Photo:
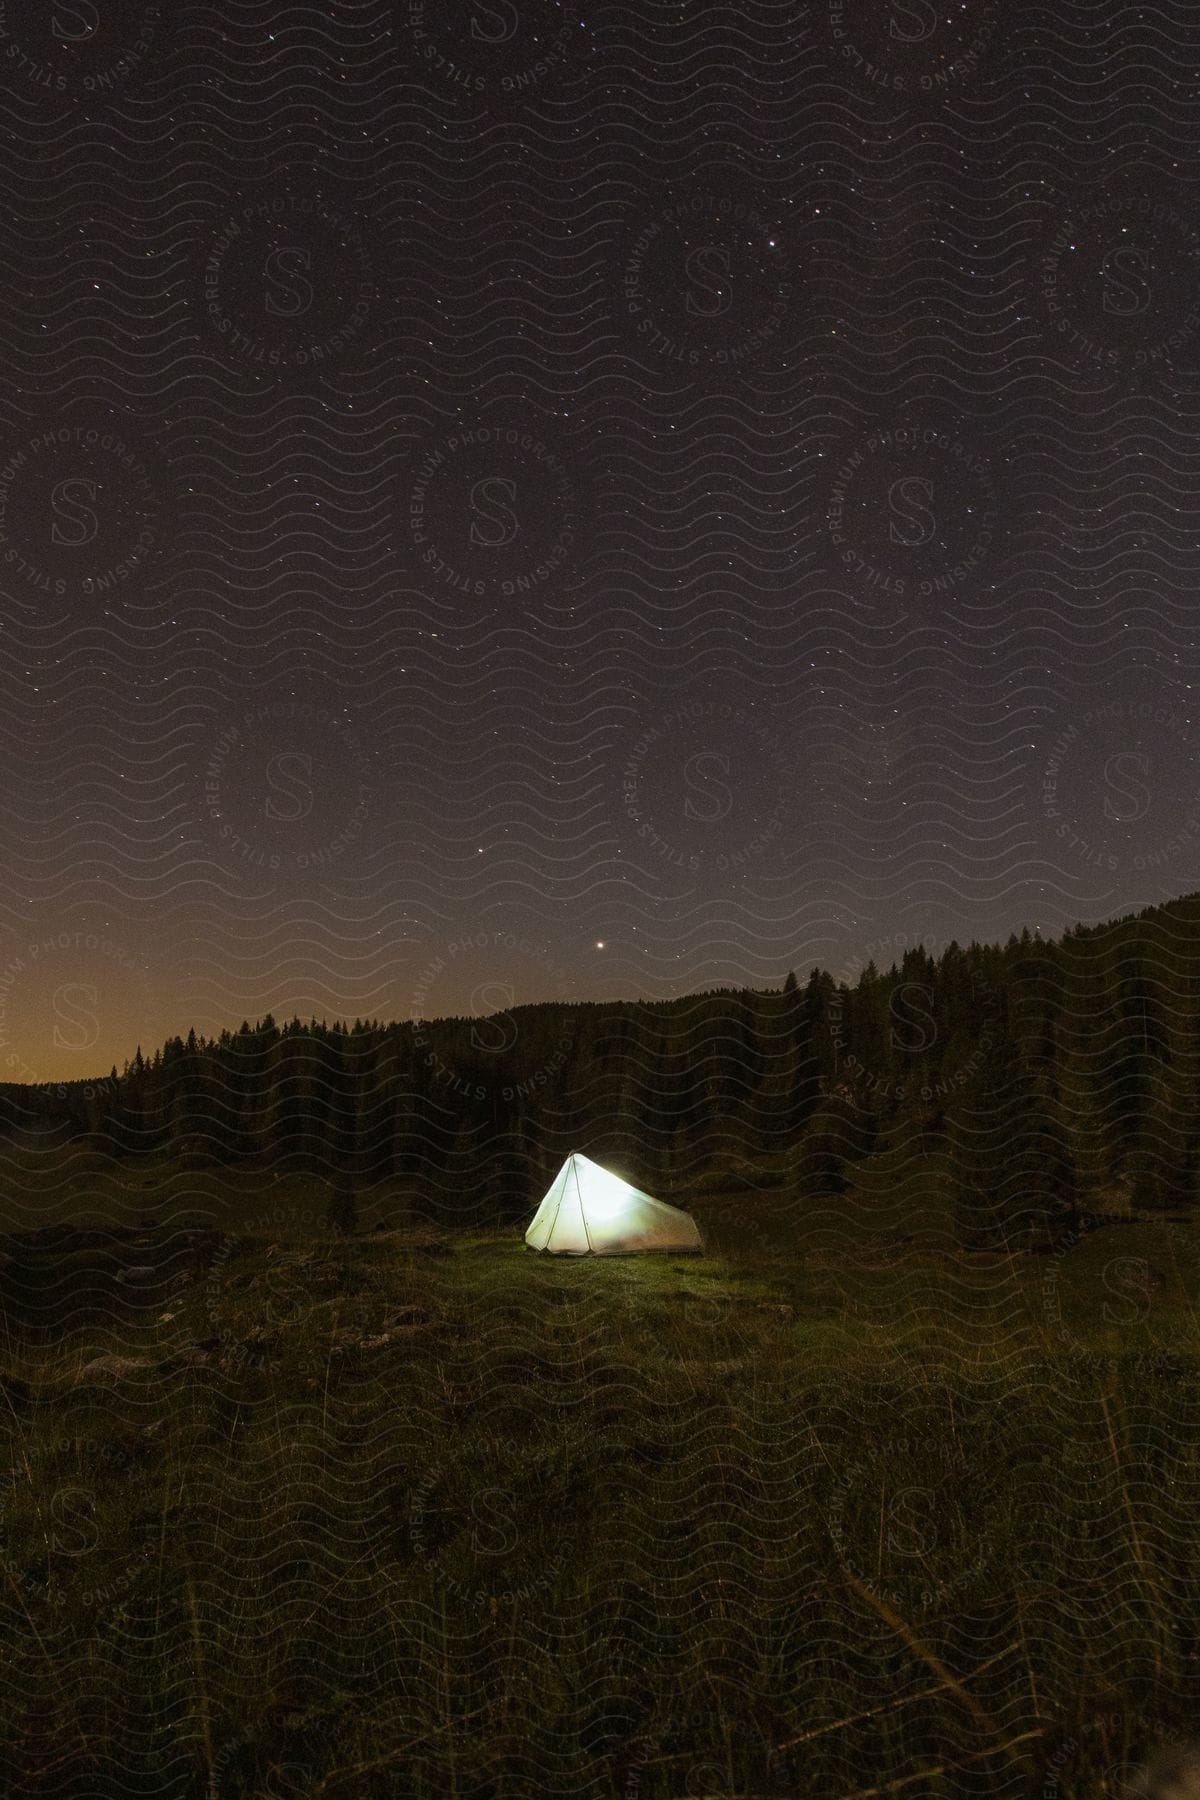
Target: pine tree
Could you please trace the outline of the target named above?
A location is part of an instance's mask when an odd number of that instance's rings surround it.
[[[960,1103],[950,1109],[951,1188],[957,1237],[965,1249],[1004,1248],[1045,1232],[1055,1201],[1047,1182],[1046,1159],[1055,1139],[1054,1125],[1016,1043],[1006,1029],[1000,1027],[991,1053]]]
[[[1178,1072],[1157,1067],[1152,1074],[1138,1147],[1129,1160],[1128,1169],[1132,1178],[1131,1203],[1136,1209],[1160,1210],[1192,1204],[1197,1173],[1195,1112],[1185,1101],[1184,1084]]]
[[[792,1175],[799,1193],[811,1197],[841,1194],[849,1185],[852,1164],[874,1148],[875,1122],[870,1112],[856,1105],[845,1093],[823,1095],[792,1159]]]

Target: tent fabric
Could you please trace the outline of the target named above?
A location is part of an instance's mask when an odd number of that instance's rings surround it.
[[[530,1248],[565,1255],[613,1255],[657,1251],[703,1251],[699,1229],[690,1215],[639,1190],[580,1153],[570,1153],[551,1184],[524,1236]]]

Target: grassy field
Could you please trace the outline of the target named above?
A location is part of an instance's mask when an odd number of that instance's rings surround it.
[[[260,1173],[121,1176],[69,1160],[11,1180],[0,1270],[4,1325],[2,1790],[16,1794],[493,1797],[901,1796],[1103,1796],[1156,1747],[1193,1736],[1200,1679],[1200,1385],[1195,1300],[1200,1230],[1188,1221],[1116,1218],[1050,1254],[997,1259],[953,1249],[936,1164],[898,1186],[882,1159],[850,1200],[801,1206],[780,1189],[697,1198],[706,1255],[569,1262],[533,1257],[515,1229],[442,1235],[409,1223],[402,1192],[360,1195],[361,1236],[329,1235],[324,1184]]]

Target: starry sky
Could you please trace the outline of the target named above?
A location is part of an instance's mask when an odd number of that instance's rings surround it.
[[[852,981],[866,959],[1102,918],[1200,887],[1196,584],[1200,561],[1200,27],[1190,6],[963,4],[764,0],[571,7],[544,0],[211,5],[29,1],[0,6],[0,333],[0,733],[0,1079],[89,1077],[178,1031],[214,1032],[260,1015],[398,1019],[497,1012],[529,1001],[671,996],[723,985],[773,986],[818,964]]]

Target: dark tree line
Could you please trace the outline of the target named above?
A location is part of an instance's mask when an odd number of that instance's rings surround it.
[[[1145,1207],[1188,1205],[1200,1175],[1200,895],[1099,927],[1078,927],[1051,943],[1025,933],[1002,946],[950,946],[936,959],[917,946],[884,972],[869,963],[852,986],[819,971],[770,991],[719,990],[674,1001],[533,1005],[481,1020],[332,1023],[266,1018],[211,1039],[176,1036],[105,1081],[50,1090],[4,1089],[2,1113],[13,1130],[56,1111],[72,1134],[118,1158],[163,1154],[193,1167],[255,1159],[332,1176],[342,1228],[353,1228],[355,1191],[378,1180],[400,1181],[428,1214],[442,1221],[524,1216],[568,1149],[581,1148],[647,1187],[682,1201],[703,1182],[787,1183],[798,1195],[835,1196],[855,1182],[856,1165],[877,1152],[944,1152],[962,1241],[970,1245],[1028,1241],[1064,1230],[1119,1192]]]

